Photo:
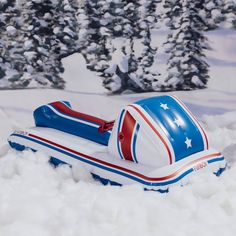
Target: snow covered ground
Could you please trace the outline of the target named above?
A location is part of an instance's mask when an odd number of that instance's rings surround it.
[[[138,186],[130,186],[118,187],[104,186],[88,178],[81,180],[75,171],[64,165],[54,170],[47,162],[47,157],[42,154],[28,151],[17,153],[9,148],[6,142],[7,137],[12,131],[33,125],[32,112],[38,105],[57,100],[69,100],[75,109],[108,119],[114,119],[124,105],[139,99],[160,94],[136,94],[117,96],[107,96],[101,85],[101,81],[93,74],[85,69],[84,61],[80,55],[74,55],[63,62],[66,68],[65,77],[68,81],[67,89],[63,91],[49,89],[39,90],[0,91],[0,98],[0,228],[0,236],[40,236],[115,235],[177,235],[183,236],[196,235],[208,236],[213,235],[235,235],[236,229],[235,221],[236,217],[236,83],[235,79],[236,69],[236,60],[235,31],[226,30],[209,34],[213,49],[207,56],[211,67],[210,73],[212,77],[208,89],[188,92],[172,92],[186,103],[193,112],[201,121],[209,136],[211,146],[223,152],[229,164],[227,171],[219,178],[207,175],[201,175],[194,179],[192,184],[184,187],[175,187],[167,194],[161,194],[154,192],[145,192]]]

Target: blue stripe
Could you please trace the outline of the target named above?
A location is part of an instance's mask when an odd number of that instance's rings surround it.
[[[119,120],[118,124],[117,139],[117,146],[118,152],[122,160],[123,159],[125,158],[123,156],[120,149],[120,145],[118,136],[121,128],[121,123],[123,116],[125,112],[125,110],[122,110]]]
[[[224,159],[223,155],[222,157],[215,158],[207,161],[209,164],[212,163],[220,161],[223,161]]]
[[[123,185],[117,182],[115,182],[105,178],[103,178],[100,176],[96,174],[92,173],[91,173],[94,179],[99,181],[104,185],[109,185],[107,184],[114,186],[121,186]]]
[[[140,126],[141,125],[137,124],[134,135],[133,143],[132,147],[133,153],[133,158],[136,163],[138,163],[136,153],[136,146],[137,136]]]
[[[10,136],[17,136],[35,142],[39,144],[47,147],[54,150],[81,161],[108,171],[112,172],[116,174],[121,175],[128,178],[145,185],[150,186],[163,186],[172,184],[177,182],[192,172],[193,172],[193,168],[191,168],[186,171],[176,178],[165,182],[148,182],[139,178],[123,172],[115,169],[110,168],[101,164],[99,164],[90,160],[88,160],[78,155],[76,155],[60,149],[48,144],[42,142],[31,138],[26,136],[24,136],[17,134],[13,134]],[[220,158],[216,158],[214,159],[218,159]],[[215,160],[218,161],[220,160]]]

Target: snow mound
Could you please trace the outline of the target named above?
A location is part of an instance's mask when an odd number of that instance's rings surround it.
[[[78,174],[80,167],[72,169],[65,165],[55,168],[48,164],[48,157],[40,153],[34,153],[30,151],[19,153],[5,148],[3,155],[0,160],[0,235],[8,236],[13,235],[26,236],[36,235],[40,236],[59,235],[115,235],[181,235],[234,235],[236,228],[234,223],[236,218],[236,190],[235,186],[236,176],[236,130],[235,111],[219,116],[204,116],[204,122],[210,138],[211,145],[224,150],[226,159],[229,160],[230,166],[219,178],[213,175],[204,174],[193,179],[191,184],[183,187],[177,186],[172,188],[168,195],[150,191],[144,191],[137,185],[120,187],[114,186],[104,186],[88,178],[87,173]],[[225,142],[221,137],[226,137]]]

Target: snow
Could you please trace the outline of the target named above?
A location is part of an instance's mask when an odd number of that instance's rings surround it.
[[[29,60],[32,60],[36,55],[35,51],[26,51],[28,52],[24,52],[24,56]]]
[[[97,93],[105,93],[106,90],[102,88],[102,80],[101,80],[94,74],[87,72],[87,74],[83,72],[86,71],[86,67],[85,62],[81,54],[75,54],[68,58],[64,58],[63,61],[64,67],[66,68],[64,73],[63,76],[67,81],[66,90],[68,90],[85,93],[92,93],[90,94]],[[101,88],[99,92],[98,88]]]
[[[35,90],[31,89],[23,90],[0,91],[0,148],[0,235],[9,236],[15,235],[22,236],[45,236],[110,235],[114,236],[127,235],[174,235],[178,236],[200,235],[204,236],[235,235],[236,205],[236,108],[235,55],[235,32],[227,30],[209,33],[210,40],[213,50],[207,54],[211,67],[209,85],[208,89],[185,92],[178,91],[170,93],[181,98],[199,119],[207,131],[211,145],[223,153],[230,167],[218,178],[213,175],[201,175],[192,180],[192,184],[182,187],[176,186],[167,194],[143,191],[138,185],[120,187],[104,186],[94,181],[85,173],[81,173],[79,165],[71,169],[66,165],[55,169],[47,163],[48,157],[40,153],[34,153],[27,151],[20,153],[10,150],[6,142],[8,136],[14,129],[22,129],[33,125],[32,111],[39,105],[58,100],[70,101],[73,107],[82,112],[98,116],[108,120],[115,118],[124,105],[145,97],[160,95],[160,93],[130,94],[119,96],[106,96],[106,90],[101,87],[102,81],[93,73],[87,70],[82,55],[75,54],[63,60],[65,71],[63,75],[67,83],[65,91],[50,89]],[[165,71],[165,60],[160,59],[160,70]],[[161,36],[157,39],[161,42]]]
[[[60,27],[56,27],[53,29],[53,33],[56,34],[60,33]]]
[[[128,58],[122,51],[122,47],[121,42],[115,42],[114,45],[115,48],[117,48],[112,55],[112,60],[111,58],[110,66],[106,71],[107,73],[111,73],[111,74],[115,73],[115,71],[117,67],[118,66],[120,70],[124,73],[126,73],[128,70]]]
[[[27,51],[28,50],[32,47],[33,47],[33,42],[30,40],[28,40],[24,42],[24,47]]]
[[[204,85],[201,80],[200,80],[198,76],[193,76],[191,81],[196,85],[200,87],[204,87]]]
[[[13,26],[7,26],[7,28],[6,29],[9,34],[14,35],[16,32],[17,31],[15,27]]]

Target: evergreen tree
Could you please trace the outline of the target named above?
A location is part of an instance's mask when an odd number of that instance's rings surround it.
[[[91,70],[101,72],[105,70],[107,66],[107,61],[111,58],[109,49],[111,49],[107,46],[108,42],[108,36],[110,35],[110,31],[104,26],[107,24],[106,15],[107,4],[106,0],[85,0],[83,6],[87,15],[88,22],[87,27],[87,31],[86,36],[88,41],[87,42],[86,48],[84,48],[83,53],[87,64],[87,68]]]
[[[1,26],[1,38],[0,42],[1,48],[1,54],[0,63],[2,82],[4,81],[5,87],[15,88],[32,87],[46,87],[63,88],[65,83],[59,74],[64,70],[60,59],[71,54],[77,50],[76,40],[77,42],[78,25],[76,15],[77,5],[77,1],[73,0],[32,0],[28,1],[24,0],[20,1],[10,0],[5,3],[1,1],[2,7],[0,8]]]
[[[19,86],[26,86],[28,83],[27,79],[19,79],[24,75],[23,69],[25,65],[25,58],[23,54],[22,45],[22,40],[20,28],[22,23],[20,17],[20,11],[17,6],[17,2],[14,0],[7,1],[0,1],[0,36],[1,34],[0,41],[0,88],[15,88]]]
[[[109,19],[108,27],[111,32],[111,34],[114,38],[121,37],[123,36],[124,26],[124,15],[125,17],[124,8],[126,4],[127,3],[123,0],[117,0],[115,1],[107,1],[107,13],[106,11],[107,17],[105,18]]]
[[[182,13],[182,9],[181,2],[180,0],[163,0],[164,13],[162,17],[163,17],[166,25],[167,26],[172,30],[176,28],[175,23],[176,25],[176,19],[178,19]]]
[[[199,9],[200,9],[199,13],[201,16],[201,17],[206,19],[206,26],[207,26],[206,30],[213,30],[217,28],[218,28],[220,21],[221,23],[224,19],[222,12],[223,2],[222,0],[206,0],[199,3],[200,4]]]
[[[204,19],[201,26],[203,30],[207,31],[208,30],[213,30],[217,28],[220,22],[224,20],[224,18],[222,14],[223,1],[221,0],[203,0],[201,1],[197,1],[196,6],[199,12],[198,13],[201,18]],[[171,29],[175,29],[176,28],[175,24],[179,24],[175,20],[183,14],[182,3],[182,1],[178,0],[164,0],[163,6],[165,10],[164,12],[164,16],[163,16],[167,26]]]
[[[32,0],[30,1],[24,0],[22,6],[23,9],[22,16],[24,20],[24,24],[22,28],[24,36],[24,54],[26,58],[27,62],[25,69],[30,77],[31,81],[30,87],[47,87],[51,86],[57,88],[64,88],[64,82],[58,74],[64,71],[60,60],[61,46],[58,39],[56,37],[57,32],[54,20],[58,18],[58,14],[60,14],[60,5],[59,1],[46,0],[42,2],[41,0]]]
[[[236,29],[236,2],[233,0],[224,0],[223,5],[223,7],[222,12],[225,18],[224,19],[226,22],[228,27]]]
[[[88,26],[89,28],[89,17],[87,12],[86,3],[85,1],[81,1],[78,7],[78,12],[77,10],[78,17],[77,15],[78,23],[78,29],[79,29],[78,33],[78,37],[77,46],[79,51],[84,57],[86,60],[86,49],[89,43],[88,41],[89,37]],[[88,60],[85,61],[88,63]]]
[[[111,62],[110,66],[106,71],[106,77],[104,81],[104,86],[113,92],[118,93],[129,90],[137,92],[149,91],[153,91],[153,82],[157,82],[156,76],[158,75],[151,70],[151,66],[153,65],[156,52],[156,49],[151,47],[151,35],[150,30],[156,22],[157,18],[155,13],[157,1],[152,1],[146,0],[144,1],[124,1],[125,3],[122,22],[123,28],[122,40],[123,44],[121,47],[115,47],[116,51],[114,55],[114,58]],[[143,49],[140,58],[135,51],[135,41],[137,38],[141,39]]]
[[[60,50],[59,55],[60,53],[60,58],[62,58],[70,55],[76,52],[78,47],[77,45],[78,43],[78,29],[79,31],[78,24],[77,14],[78,8],[78,1],[76,0],[60,0],[57,5],[58,13],[53,18],[53,30],[55,41],[57,44],[57,49]],[[58,52],[57,50],[56,53]]]
[[[159,74],[159,73],[151,67],[154,65],[157,48],[153,48],[151,44],[152,43],[151,30],[155,25],[157,21],[157,17],[155,13],[158,1],[148,0],[141,0],[140,5],[140,15],[141,15],[139,24],[141,29],[141,33],[140,33],[142,37],[141,41],[143,46],[142,49],[141,57],[139,57],[139,69],[137,72],[140,82],[143,91],[149,91],[158,90],[158,80],[157,78]]]
[[[186,90],[196,88],[201,88],[205,86],[209,77],[208,74],[208,65],[204,59],[205,55],[204,56],[203,50],[208,48],[207,39],[203,36],[202,30],[206,24],[203,18],[199,14],[199,8],[198,8],[200,0],[193,1],[185,0],[181,2],[182,14],[175,18],[175,28],[169,38],[167,43],[168,47],[167,52],[170,56],[168,62],[168,70],[169,74],[166,80],[168,89],[182,89]]]
[[[112,57],[109,68],[105,71],[104,76],[106,77],[103,82],[104,86],[112,92],[115,93],[121,93],[127,90],[137,90],[139,87],[135,80],[136,78],[134,75],[138,68],[138,60],[135,54],[134,49],[134,39],[140,36],[139,34],[138,19],[139,15],[138,12],[138,8],[139,4],[135,1],[128,1],[124,0],[123,2],[124,6],[122,10],[122,16],[120,11],[116,11],[112,14],[118,13],[120,18],[122,32],[121,37],[121,45],[114,45],[115,51]],[[117,15],[113,15],[114,19]]]

